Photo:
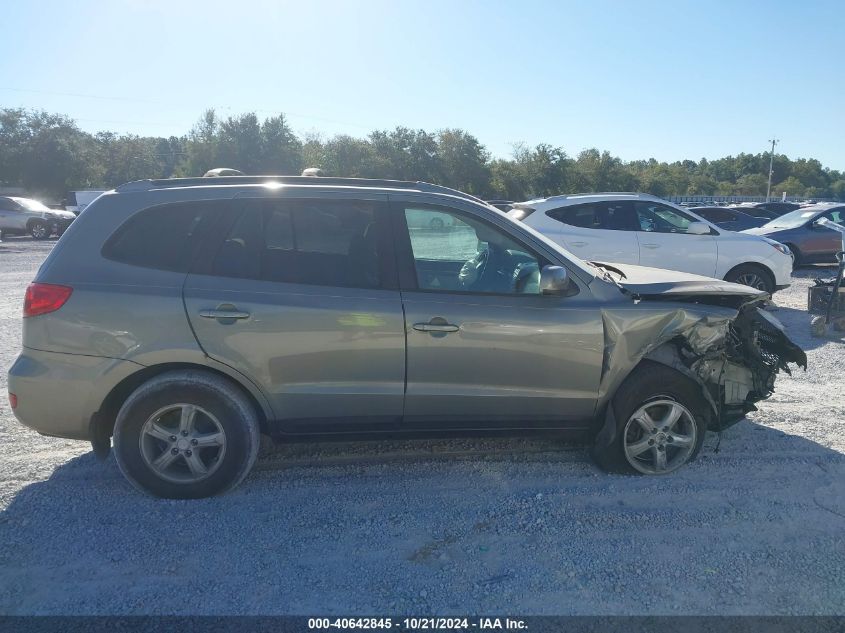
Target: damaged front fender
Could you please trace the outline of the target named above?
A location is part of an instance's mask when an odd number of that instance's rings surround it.
[[[605,349],[599,389],[598,411],[606,411],[605,426],[599,434],[599,440],[610,441],[616,430],[607,428],[613,415],[609,402],[621,384],[640,362],[647,359],[671,366],[699,384],[720,428],[738,420],[747,412],[755,409],[754,403],[772,394],[776,374],[781,370],[789,372],[788,363],[795,363],[806,369],[807,360],[804,352],[789,339],[780,323],[760,307],[763,301],[755,298],[736,308],[700,303],[638,297],[636,301],[626,305],[609,307],[602,310]]]

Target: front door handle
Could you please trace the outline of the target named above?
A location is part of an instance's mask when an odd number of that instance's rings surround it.
[[[436,333],[444,333],[455,332],[459,330],[459,326],[448,323],[443,317],[434,317],[427,323],[417,323],[413,324],[413,329],[417,331]]]
[[[573,241],[571,242],[570,242],[572,246],[582,247],[587,245],[587,242],[583,241]]]
[[[660,244],[650,243],[646,243],[641,245],[644,247],[650,249],[655,249],[659,248]]]
[[[227,304],[218,306],[216,309],[208,309],[199,311],[199,315],[204,318],[230,320],[246,319],[250,317],[250,313],[238,310],[235,306]]]

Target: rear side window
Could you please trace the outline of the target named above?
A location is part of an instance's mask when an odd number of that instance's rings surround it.
[[[177,272],[187,272],[193,256],[206,232],[219,214],[220,202],[192,202],[156,206],[137,213],[118,228],[105,244],[102,253],[105,258],[132,265]]]
[[[212,263],[211,275],[244,278],[266,281],[329,286],[373,288],[381,286],[378,240],[375,223],[375,204],[366,201],[289,200],[250,201],[225,238]]]
[[[558,221],[575,227],[592,229],[615,230],[633,230],[631,206],[628,202],[598,202],[594,203],[563,207],[558,209],[547,211],[547,215]]]
[[[735,221],[736,217],[731,212],[719,209],[693,209],[697,214],[714,223]]]

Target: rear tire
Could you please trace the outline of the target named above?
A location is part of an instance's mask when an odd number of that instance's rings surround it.
[[[694,460],[700,451],[711,415],[709,406],[702,394],[699,386],[682,374],[664,365],[647,361],[640,364],[618,389],[611,402],[617,425],[615,436],[610,445],[594,444],[592,451],[593,458],[600,467],[609,472],[628,474],[667,474]],[[675,420],[670,419],[677,413]],[[644,410],[648,415],[642,416]]]
[[[775,283],[772,274],[763,267],[755,264],[743,264],[731,269],[725,277],[725,281],[736,283],[765,291],[771,295],[775,290]]]
[[[115,457],[120,470],[133,486],[145,493],[164,498],[202,498],[224,493],[236,487],[250,471],[256,459],[260,443],[258,415],[248,397],[237,387],[224,378],[201,370],[181,370],[164,373],[143,384],[131,394],[119,411],[114,430]]]

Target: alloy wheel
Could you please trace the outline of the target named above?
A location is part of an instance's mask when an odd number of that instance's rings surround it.
[[[159,409],[148,418],[141,429],[140,440],[140,451],[145,464],[158,476],[165,480],[177,483],[194,483],[207,478],[220,467],[226,450],[226,436],[222,426],[215,416],[203,408],[192,404],[178,403]]]
[[[631,415],[625,426],[624,433],[624,454],[629,464],[638,471],[645,474],[665,474],[677,469],[689,460],[695,449],[697,437],[697,428],[693,417],[689,410],[676,401],[663,396],[644,404]]]
[[[766,280],[760,275],[753,272],[748,272],[742,274],[737,277],[736,282],[737,283],[751,287],[758,290],[767,290]]]

